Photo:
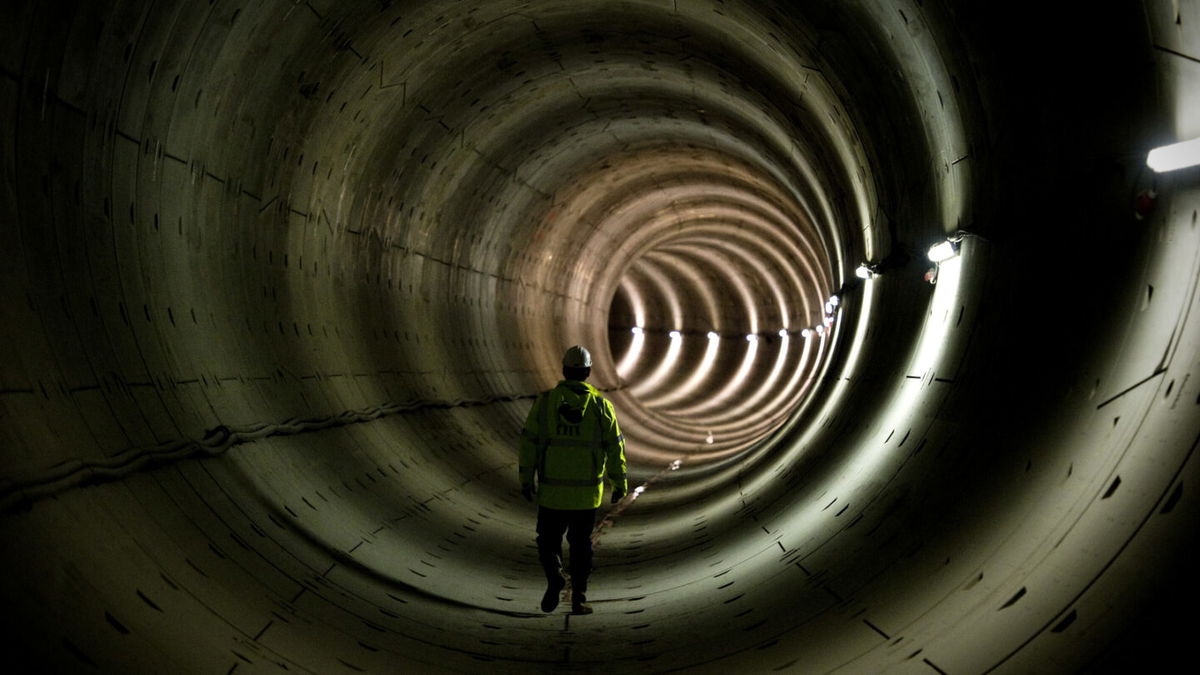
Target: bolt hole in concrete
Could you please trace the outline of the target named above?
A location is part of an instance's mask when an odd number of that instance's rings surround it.
[[[738,672],[1064,672],[1167,664],[1188,643],[1166,609],[1194,601],[1196,443],[1197,357],[1197,172],[1185,160],[1198,129],[1193,68],[1200,48],[1187,3],[1131,3],[1094,17],[1071,9],[966,2],[510,1],[70,3],[15,0],[0,6],[1,226],[0,503],[11,652],[37,671],[202,672],[544,672],[579,670]],[[588,344],[596,358],[591,381],[615,402],[628,443],[632,494],[598,518],[590,616],[543,615],[531,509],[517,491],[516,439],[533,397],[559,379],[559,355],[570,344]]]

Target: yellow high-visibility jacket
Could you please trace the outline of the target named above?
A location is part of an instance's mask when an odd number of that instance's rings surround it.
[[[548,508],[568,510],[599,508],[603,493],[603,481],[606,474],[615,492],[627,493],[626,464],[623,439],[612,404],[590,385],[581,381],[563,380],[552,390],[539,394],[527,418],[520,443],[519,458],[519,473],[522,486],[537,485],[537,504]]]

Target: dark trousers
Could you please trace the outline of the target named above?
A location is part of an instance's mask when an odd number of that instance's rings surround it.
[[[562,540],[565,532],[570,548],[569,568],[573,593],[581,595],[586,592],[588,576],[591,570],[593,553],[591,539],[597,509],[563,510],[539,507],[537,525],[537,543],[539,558],[549,584],[561,579]]]

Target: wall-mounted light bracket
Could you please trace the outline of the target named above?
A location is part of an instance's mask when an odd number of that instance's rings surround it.
[[[927,254],[930,261],[939,264],[948,260],[958,255],[960,247],[961,235],[949,238],[930,247]]]
[[[859,265],[855,272],[856,276],[861,279],[869,279],[875,277],[878,273],[878,264],[864,262]]]

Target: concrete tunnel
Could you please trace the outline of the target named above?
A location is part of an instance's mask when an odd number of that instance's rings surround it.
[[[1190,656],[1194,614],[1200,387],[1198,317],[1200,172],[1148,170],[1149,149],[1200,136],[1200,2],[1022,5],[941,0],[360,1],[309,0],[9,2],[0,7],[1,259],[0,490],[7,656],[31,672],[207,673],[572,672],[1004,673],[1150,670]],[[638,498],[602,508],[589,617],[540,613],[533,509],[518,493],[515,444],[534,395],[557,381],[562,350],[581,342],[597,356],[592,380],[617,406]],[[934,265],[925,250],[949,240],[957,253]]]

